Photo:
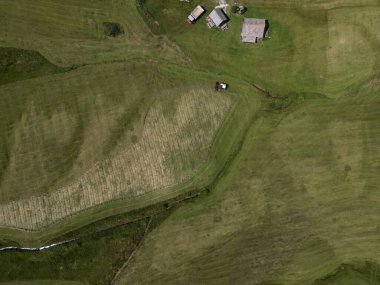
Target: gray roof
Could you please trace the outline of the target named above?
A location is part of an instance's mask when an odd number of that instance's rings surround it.
[[[241,36],[243,42],[256,43],[258,39],[263,39],[265,36],[266,21],[265,19],[245,18],[244,18]]]
[[[219,8],[215,8],[209,15],[209,17],[216,26],[218,27],[222,24],[228,19],[224,12]]]

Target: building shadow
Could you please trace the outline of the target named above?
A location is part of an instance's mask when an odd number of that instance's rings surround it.
[[[268,33],[270,25],[269,26],[269,21],[267,20],[265,20],[264,36],[264,38],[268,37]]]

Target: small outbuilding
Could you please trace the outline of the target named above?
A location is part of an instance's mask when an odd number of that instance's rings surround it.
[[[242,30],[241,35],[242,42],[249,43],[256,43],[262,40],[268,36],[268,30],[269,28],[268,21],[264,19],[246,18],[244,18]]]
[[[198,5],[190,14],[187,18],[187,22],[190,24],[194,24],[198,18],[199,19],[202,16],[205,11],[205,10],[202,6]]]
[[[207,18],[207,24],[209,28],[225,28],[227,23],[229,20],[227,16],[221,8],[215,8],[209,15]]]

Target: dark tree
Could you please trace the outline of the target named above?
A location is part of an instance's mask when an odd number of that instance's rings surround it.
[[[106,36],[115,37],[119,35],[124,33],[123,27],[118,23],[112,22],[104,22],[102,23],[103,29],[103,31]]]
[[[239,9],[238,13],[240,14],[244,14],[247,10],[248,9],[244,6],[240,6]]]
[[[234,4],[231,8],[232,13],[233,13],[235,14],[239,12],[239,7],[235,5]]]

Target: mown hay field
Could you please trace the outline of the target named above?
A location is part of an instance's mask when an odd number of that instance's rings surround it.
[[[11,75],[0,88],[2,98],[0,153],[0,203],[1,227],[36,230],[91,207],[115,200],[134,198],[152,192],[171,188],[192,178],[209,159],[210,151],[220,127],[231,108],[238,100],[236,96],[212,92],[212,76],[194,73],[179,67],[165,67],[161,62],[191,65],[189,58],[175,45],[163,37],[154,36],[139,15],[133,2],[116,1],[111,4],[95,1],[88,5],[73,0],[65,3],[40,1],[20,4],[5,1],[1,3],[0,44],[5,47],[1,55],[3,59],[1,69],[4,74]],[[106,22],[119,23],[123,33],[116,37],[106,37],[101,26]],[[210,170],[204,177],[208,181],[217,172]]]
[[[20,84],[6,86],[1,90],[4,97],[9,99],[9,105],[15,102],[14,98],[24,98],[31,94],[40,94],[41,98],[31,97],[27,99],[20,120],[11,125],[5,126],[9,128],[9,157],[1,182],[2,203],[0,207],[1,226],[28,229],[36,229],[93,206],[117,199],[143,195],[148,192],[174,186],[193,176],[198,168],[206,162],[211,145],[219,128],[233,103],[233,98],[225,93],[215,93],[212,88],[199,86],[167,89],[159,82],[164,80],[164,75],[155,75],[158,67],[150,66],[131,66],[120,64],[101,68],[85,68],[72,73],[24,82],[22,88]],[[135,81],[140,72],[141,79],[149,82],[142,85]],[[150,100],[146,95],[149,89],[156,92]],[[145,69],[150,68],[150,77]],[[7,112],[1,115],[7,117]]]

